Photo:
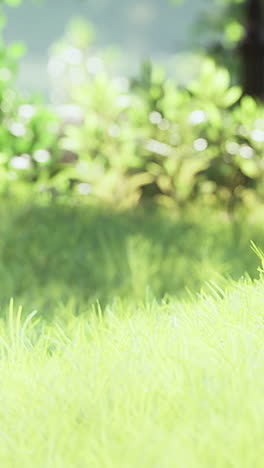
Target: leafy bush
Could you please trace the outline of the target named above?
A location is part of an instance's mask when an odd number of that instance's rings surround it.
[[[1,61],[0,76],[0,139],[1,143],[0,162],[1,193],[7,193],[13,186],[17,188],[22,182],[33,183],[39,185],[58,171],[57,164],[60,152],[57,143],[60,125],[54,111],[48,109],[39,98],[28,97],[17,91],[15,87],[15,80],[19,61],[25,51],[24,45],[18,41],[7,46],[1,38],[0,43],[0,57]],[[7,0],[3,3],[13,6],[17,6],[20,2],[16,0]],[[0,19],[3,28],[5,21],[5,16],[0,6]]]
[[[40,105],[29,104],[27,100],[26,103],[14,95],[14,99],[13,108],[3,113],[0,131],[2,146],[0,157],[1,164],[0,169],[1,178],[6,182],[1,185],[2,194],[8,192],[14,185],[17,189],[22,183],[36,184],[39,187],[56,172],[56,158],[59,153],[57,147],[58,124],[53,112]]]
[[[49,65],[56,71],[56,80],[62,79],[64,86],[64,95],[81,117],[78,125],[70,123],[66,125],[62,148],[75,154],[75,164],[71,167],[70,176],[74,182],[73,186],[81,193],[102,198],[120,206],[135,204],[142,200],[150,199],[171,206],[176,204],[181,206],[198,196],[205,196],[207,200],[221,200],[231,210],[253,190],[260,195],[263,178],[264,162],[262,148],[264,137],[264,108],[249,97],[241,97],[240,87],[231,86],[229,74],[226,69],[217,67],[210,59],[204,61],[199,79],[184,88],[179,88],[160,66],[145,62],[138,77],[130,82],[125,78],[116,78],[108,70],[103,58],[94,54],[91,31],[85,32],[85,26],[72,26],[64,42],[59,43]]]
[[[51,110],[33,100],[25,102],[13,89],[14,71],[2,85],[1,127],[2,148],[0,172],[3,180],[2,189],[7,190],[22,183],[31,185],[35,191],[48,191],[54,194],[86,196],[90,200],[100,199],[120,208],[127,208],[149,200],[168,206],[184,206],[195,198],[205,198],[207,202],[221,201],[231,212],[237,203],[249,199],[249,195],[263,196],[264,158],[262,149],[264,138],[264,108],[248,96],[242,97],[240,88],[232,85],[227,69],[217,67],[211,60],[205,59],[199,78],[184,88],[179,88],[172,79],[167,77],[162,67],[147,62],[143,63],[139,76],[132,80],[114,75],[108,62],[109,53],[98,55],[93,46],[94,31],[79,19],[69,29],[64,39],[55,45],[48,65],[55,85],[53,92],[65,105],[59,107],[61,119]],[[6,70],[12,71],[11,58],[16,65],[19,48],[12,46],[5,52]]]

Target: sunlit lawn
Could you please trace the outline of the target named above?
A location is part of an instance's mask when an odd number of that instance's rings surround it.
[[[0,400],[0,466],[4,468],[154,468],[232,468],[263,468],[264,372],[264,283],[262,278],[251,280],[245,273],[247,269],[256,278],[262,275],[256,269],[261,262],[250,247],[250,238],[261,246],[263,231],[260,215],[250,215],[234,228],[222,215],[197,212],[187,214],[182,218],[162,216],[155,213],[122,215],[80,207],[55,206],[51,209],[34,205],[2,206],[0,274],[2,313],[0,329],[1,373]]]

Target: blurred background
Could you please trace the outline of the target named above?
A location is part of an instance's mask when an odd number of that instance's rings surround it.
[[[1,156],[2,194],[27,187],[38,193],[49,193],[51,197],[84,195],[87,201],[99,200],[121,207],[132,207],[147,202],[180,208],[196,199],[206,199],[206,203],[222,203],[230,212],[256,195],[261,197],[263,190],[263,163],[264,122],[262,101],[264,96],[264,23],[263,2],[259,0],[100,0],[96,1],[80,0],[2,0],[0,14],[2,30],[0,80],[2,152]]]
[[[20,68],[19,77],[19,84],[22,89],[42,91],[47,95],[49,88],[49,77],[47,71],[48,58],[53,44],[62,37],[72,17],[80,17],[93,24],[96,31],[96,47],[101,48],[113,48],[123,56],[115,65],[126,74],[135,73],[138,69],[139,63],[145,58],[150,58],[172,68],[171,59],[174,59],[173,66],[178,81],[182,82],[192,77],[195,72],[193,61],[200,46],[208,45],[216,39],[221,39],[222,32],[216,26],[212,29],[210,23],[219,21],[223,12],[223,4],[209,0],[185,0],[176,6],[168,0],[100,0],[96,1],[84,0],[47,0],[33,3],[29,0],[25,0],[17,9],[8,10],[8,22],[5,32],[5,38],[7,42],[23,39],[27,49],[27,53]],[[204,20],[208,21],[207,30],[202,25]],[[201,25],[203,30],[201,35]]]

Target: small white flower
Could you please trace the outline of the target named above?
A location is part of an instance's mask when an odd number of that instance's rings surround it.
[[[39,149],[34,152],[33,157],[35,160],[36,161],[40,163],[45,163],[49,161],[50,159],[50,155],[49,151],[48,151],[44,149]]]
[[[166,119],[162,119],[162,120],[158,126],[160,130],[166,131],[167,130],[170,128],[170,122]]]
[[[193,146],[196,151],[202,151],[206,150],[208,146],[208,142],[207,140],[203,138],[199,138],[194,141]]]
[[[10,125],[9,129],[12,134],[17,137],[22,137],[24,136],[26,132],[26,128],[22,123],[18,122],[14,122]]]
[[[254,157],[254,152],[253,148],[247,145],[242,145],[240,148],[240,154],[243,158],[248,159],[250,159]]]
[[[23,154],[20,156],[15,156],[11,159],[10,164],[10,165],[13,169],[20,170],[26,170],[30,168],[31,166],[31,159],[29,155],[27,154]]]
[[[155,111],[154,111],[150,113],[149,118],[150,122],[154,124],[159,125],[162,121],[162,116],[159,112]]]
[[[207,116],[205,112],[202,110],[195,110],[189,115],[189,119],[190,123],[194,125],[202,123],[206,121],[207,120]]]
[[[226,149],[229,154],[234,155],[239,153],[240,147],[238,143],[231,141],[226,144]]]
[[[153,153],[159,154],[162,156],[167,157],[171,156],[172,152],[172,147],[167,144],[163,143],[153,139],[149,139],[145,147],[147,150]]]
[[[251,134],[252,139],[256,141],[257,142],[264,142],[264,131],[260,129],[255,129]]]
[[[29,104],[24,104],[19,107],[18,114],[21,117],[27,120],[30,120],[34,115],[36,111],[35,107]]]
[[[91,192],[91,185],[87,183],[81,183],[79,184],[78,184],[77,188],[78,192],[82,195],[89,195]]]

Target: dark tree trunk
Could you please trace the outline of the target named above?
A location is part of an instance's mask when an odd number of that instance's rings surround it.
[[[244,39],[240,45],[240,51],[242,62],[242,82],[245,93],[264,100],[264,0],[247,0],[245,5],[246,21],[246,34]]]

